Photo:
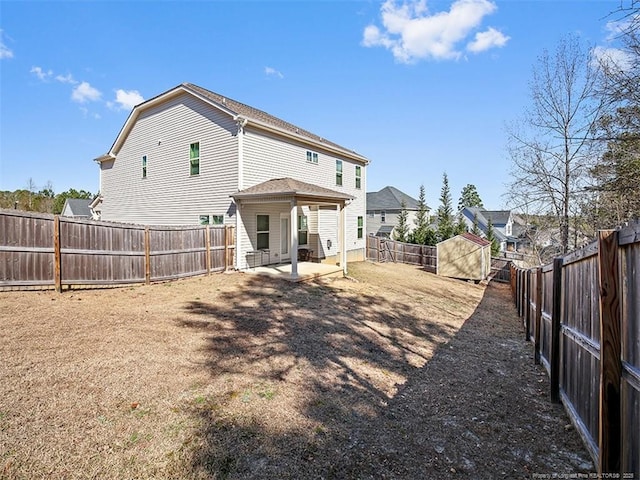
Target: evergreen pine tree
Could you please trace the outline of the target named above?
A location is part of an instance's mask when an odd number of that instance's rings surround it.
[[[491,242],[491,252],[492,256],[497,256],[500,251],[500,246],[496,238],[491,220],[489,218],[488,222],[487,227],[486,237],[489,242]]]
[[[418,209],[416,213],[415,221],[416,227],[410,236],[412,243],[421,244],[426,244],[427,232],[429,228],[428,209],[425,199],[425,191],[424,184],[420,186],[418,201]]]
[[[446,172],[443,175],[443,182],[440,199],[440,205],[437,212],[438,226],[437,228],[438,240],[442,241],[452,237],[454,233],[454,223],[452,201],[448,180]]]
[[[479,227],[477,213],[474,213],[473,224],[472,228],[471,233],[477,236],[481,236],[481,232]]]
[[[407,240],[409,234],[408,217],[408,213],[406,209],[406,204],[404,200],[402,200],[401,205],[401,211],[399,215],[397,224],[394,229],[393,237],[394,240],[405,243]]]

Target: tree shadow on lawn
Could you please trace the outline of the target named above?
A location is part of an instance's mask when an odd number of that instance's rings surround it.
[[[185,305],[185,318],[177,319],[181,325],[207,334],[205,365],[211,375],[213,392],[195,399],[187,406],[202,426],[194,441],[183,453],[191,476],[209,478],[380,478],[383,471],[390,479],[448,472],[463,460],[452,454],[443,457],[433,446],[432,440],[449,427],[442,421],[452,415],[447,409],[457,408],[451,385],[467,390],[486,374],[473,377],[473,369],[487,369],[478,353],[456,351],[454,356],[448,344],[458,331],[453,318],[430,319],[411,302],[387,305],[383,296],[349,292],[331,284],[308,283],[296,284],[252,275],[242,289],[217,295],[211,302],[194,301]],[[474,320],[491,294],[491,287],[463,328],[473,328]],[[460,354],[476,355],[465,360],[465,385],[458,381]],[[492,349],[491,339],[484,339],[483,348]],[[441,420],[435,423],[424,420],[431,415]]]

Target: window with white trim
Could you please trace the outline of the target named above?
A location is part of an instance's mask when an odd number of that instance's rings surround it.
[[[343,184],[343,162],[340,160],[336,160],[336,185],[338,186],[342,186]]]
[[[190,150],[189,154],[190,162],[190,175],[199,175],[200,171],[200,146],[199,142],[195,142],[190,144]]]
[[[306,155],[307,162],[311,163],[318,164],[318,153],[310,151],[308,151],[307,150]]]
[[[259,250],[269,250],[269,215],[264,215],[258,214],[256,219],[257,221],[256,248]]]
[[[355,188],[357,189],[361,189],[361,166],[355,166]]]
[[[364,226],[363,216],[358,216],[357,219],[357,237],[358,239],[362,239],[363,237],[363,224]]]
[[[307,216],[303,215],[298,215],[298,241],[299,245],[308,245],[308,225]]]
[[[148,156],[144,155],[142,157],[142,178],[146,178],[147,176],[147,157]]]

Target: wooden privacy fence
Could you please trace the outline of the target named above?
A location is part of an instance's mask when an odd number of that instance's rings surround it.
[[[433,246],[419,245],[400,242],[386,238],[369,235],[367,238],[367,243],[366,258],[373,261],[380,262],[393,262],[404,263],[423,266],[426,270],[432,273],[437,273],[437,247]],[[492,258],[491,271],[490,279],[508,283],[511,278],[511,260],[496,258]]]
[[[597,242],[561,258],[556,258],[553,263],[540,268],[524,270],[512,267],[512,290],[518,313],[522,317],[526,338],[534,343],[535,361],[543,364],[550,376],[552,401],[563,403],[598,467],[598,472],[619,475],[611,478],[640,478],[640,223],[615,231],[601,231]]]
[[[10,210],[0,210],[0,287],[15,287],[54,286],[60,292],[64,286],[79,285],[110,285],[152,282],[205,274],[215,271],[221,271],[233,266],[234,254],[234,227],[184,226],[145,226],[96,221]]]
[[[367,238],[367,259],[379,262],[387,262],[389,261],[423,266],[429,272],[436,273],[437,259],[437,251],[435,246],[418,245],[400,242],[386,238],[369,235]]]

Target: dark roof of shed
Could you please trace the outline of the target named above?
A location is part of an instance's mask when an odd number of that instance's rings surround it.
[[[412,197],[392,186],[388,186],[377,192],[367,192],[367,202],[366,209],[367,211],[376,210],[402,210],[402,201],[404,200],[406,210],[418,210],[418,201]]]
[[[234,193],[232,197],[237,199],[273,196],[298,196],[337,200],[349,200],[354,198],[353,196],[315,185],[290,178],[282,178],[280,179],[272,179]]]
[[[459,235],[470,241],[482,247],[490,245],[492,243],[487,240],[483,238],[468,232]]]

